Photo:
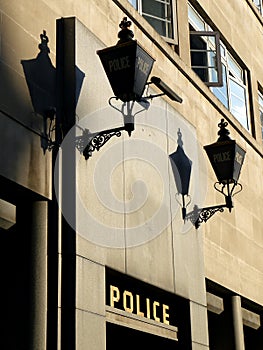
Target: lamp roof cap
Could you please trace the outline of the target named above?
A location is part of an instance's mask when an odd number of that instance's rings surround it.
[[[231,139],[229,135],[230,133],[228,129],[226,129],[226,127],[228,124],[228,122],[224,121],[224,119],[222,118],[219,124],[218,125],[218,126],[220,129],[218,132],[219,137],[217,141],[218,142],[230,141]]]
[[[134,35],[133,31],[129,29],[132,23],[132,22],[127,19],[125,16],[119,25],[119,26],[121,29],[118,34],[119,42],[118,40],[117,45],[125,43],[133,40]]]

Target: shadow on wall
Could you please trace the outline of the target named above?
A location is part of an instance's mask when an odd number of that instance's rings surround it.
[[[52,134],[55,129],[54,125],[54,121],[56,113],[57,99],[57,79],[56,69],[53,65],[49,56],[50,50],[48,46],[49,40],[44,29],[42,34],[40,34],[41,43],[38,46],[40,51],[36,58],[25,60],[21,60],[21,62],[30,94],[32,104],[35,112],[43,117],[43,130],[41,140],[41,146],[45,154],[47,149],[51,149],[54,143],[52,138]],[[85,75],[78,67],[75,67],[76,85],[76,89],[75,93],[76,99],[76,106],[78,101],[82,85]]]

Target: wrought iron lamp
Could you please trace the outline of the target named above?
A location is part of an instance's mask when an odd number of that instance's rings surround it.
[[[99,150],[111,137],[115,136],[120,137],[122,131],[126,131],[130,137],[134,127],[134,119],[135,115],[150,107],[149,99],[166,94],[169,98],[181,103],[182,99],[157,77],[152,77],[151,82],[147,82],[155,60],[141,47],[137,41],[133,39],[134,35],[130,28],[131,23],[125,16],[119,26],[121,29],[118,34],[119,40],[115,46],[108,47],[97,52],[109,81],[114,94],[109,100],[109,105],[123,114],[124,126],[102,131],[91,134],[88,130],[84,130],[83,135],[85,146],[83,153],[85,160],[89,158],[95,150]],[[145,86],[154,83],[162,92],[161,94],[143,97]],[[132,111],[136,101],[144,108],[135,114]],[[112,102],[113,99],[122,101],[123,103],[120,109],[114,106]]]
[[[242,190],[242,186],[238,181],[246,152],[237,144],[235,140],[231,140],[229,136],[229,132],[225,127],[229,124],[222,119],[218,125],[220,129],[218,132],[219,137],[216,143],[205,146],[204,147],[216,176],[218,181],[214,184],[214,188],[219,192],[225,196],[225,203],[223,204],[202,208],[198,208],[195,204],[193,211],[187,214],[186,211],[185,197],[188,196],[189,185],[191,169],[191,162],[184,152],[179,144],[176,152],[169,156],[172,161],[178,193],[182,196],[182,215],[184,220],[191,220],[197,229],[202,222],[206,222],[210,218],[217,212],[223,212],[226,207],[231,212],[233,205],[232,197]],[[182,185],[178,186],[178,181]]]

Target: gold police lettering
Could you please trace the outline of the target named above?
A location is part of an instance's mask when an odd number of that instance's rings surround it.
[[[122,294],[117,286],[110,285],[110,306],[115,308],[116,304],[120,302],[122,307],[124,311],[138,315],[150,319],[169,325],[169,306],[165,304],[161,304],[161,303],[157,301],[153,301],[146,297],[142,302],[141,297],[138,293],[134,296],[132,292],[124,290]],[[144,312],[141,310],[144,309]]]
[[[228,161],[232,160],[231,159],[231,153],[229,152],[221,152],[223,153],[218,153],[213,155],[213,159],[214,163],[218,163]]]
[[[143,74],[148,75],[149,68],[149,64],[146,62],[140,57],[138,57],[137,65],[139,70],[143,73]]]
[[[110,72],[114,71],[118,71],[129,68],[130,66],[129,56],[123,56],[123,57],[112,59],[114,60],[109,60],[109,68]]]

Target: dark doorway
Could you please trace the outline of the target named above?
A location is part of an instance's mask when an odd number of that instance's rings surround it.
[[[117,325],[111,323],[107,323],[106,330],[106,350],[129,350],[134,349],[138,350],[147,349],[153,349],[172,350],[179,349],[177,341],[154,335],[148,333],[135,330],[130,328]]]
[[[263,334],[262,319],[261,321],[261,327],[260,325],[259,329],[254,329],[250,327],[244,326],[244,333],[245,349],[250,350],[262,350],[263,346]]]

